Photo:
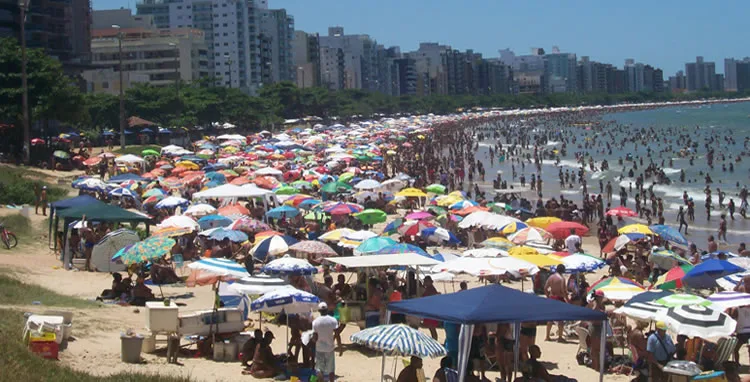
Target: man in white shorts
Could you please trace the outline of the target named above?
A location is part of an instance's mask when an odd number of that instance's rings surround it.
[[[321,302],[319,305],[319,310],[320,316],[312,322],[313,335],[313,339],[316,345],[315,350],[315,369],[318,376],[321,380],[325,380],[325,376],[328,376],[328,381],[333,382],[335,379],[335,349],[334,334],[339,325],[338,321],[333,317],[329,315],[327,303]]]

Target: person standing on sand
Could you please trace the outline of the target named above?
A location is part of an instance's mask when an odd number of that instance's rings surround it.
[[[328,306],[324,301],[319,304],[320,316],[312,322],[313,336],[313,340],[315,344],[315,369],[321,381],[325,380],[326,376],[330,382],[335,381],[335,351],[334,332],[338,329],[339,325],[338,321],[333,317],[329,315]]]
[[[565,271],[565,265],[558,265],[555,272],[546,281],[544,289],[546,297],[558,301],[568,303],[568,295],[567,286],[563,274]],[[558,342],[564,342],[563,322],[558,322]],[[551,341],[550,333],[551,335],[552,322],[548,322],[546,330],[546,341]]]
[[[726,215],[722,214],[720,218],[720,220],[718,232],[718,238],[719,240],[723,240],[726,244],[727,241],[728,243],[726,235],[727,231],[727,226]]]

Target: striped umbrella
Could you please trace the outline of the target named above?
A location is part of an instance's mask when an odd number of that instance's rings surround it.
[[[516,244],[523,244],[527,242],[543,242],[553,237],[549,233],[542,229],[530,227],[526,227],[519,230],[509,236],[510,241]],[[520,223],[511,223],[511,225],[517,225]],[[505,227],[502,231],[505,232]]]
[[[716,282],[722,289],[729,290],[733,290],[737,285],[741,283],[744,277],[750,275],[750,272],[741,272],[743,273],[738,273],[722,277],[716,280]]]
[[[251,277],[244,266],[228,259],[218,258],[203,258],[188,265],[188,267],[194,270],[199,270],[217,276],[238,279],[245,277]]]
[[[631,318],[639,320],[654,320],[668,308],[655,302],[630,302],[630,301],[623,306],[613,311],[618,314],[623,314]]]
[[[560,256],[553,254],[547,255],[551,257],[559,259],[564,264],[566,269],[566,273],[585,272],[591,272],[604,267],[607,263],[596,257],[580,253],[576,253],[568,256]]]
[[[318,297],[308,292],[297,289],[291,286],[284,286],[272,291],[267,292],[250,304],[253,311],[260,311],[270,313],[281,313],[283,311],[289,314],[309,313],[311,310],[316,309],[320,301]]]
[[[281,258],[272,261],[261,268],[261,271],[267,274],[274,275],[310,275],[318,272],[317,268],[310,264],[307,260],[294,258],[286,255]]]
[[[660,249],[653,251],[649,257],[649,261],[653,262],[657,266],[662,269],[667,270],[672,268],[677,265],[685,264],[689,264],[689,261],[669,250]]]
[[[712,303],[714,307],[717,307],[723,309],[746,306],[750,305],[750,294],[741,292],[727,291],[715,293],[708,297],[708,301]]]
[[[393,356],[415,356],[423,358],[430,357],[441,357],[447,354],[445,349],[441,344],[430,337],[415,329],[403,324],[397,324],[395,325],[382,325],[366,329],[352,335],[349,339],[354,343],[363,345],[371,349]]]
[[[348,228],[339,228],[334,230],[329,231],[322,235],[318,238],[319,240],[326,241],[339,242],[344,236],[356,232]]]
[[[632,280],[622,277],[609,277],[598,281],[591,286],[587,292],[588,295],[596,291],[601,291],[604,293],[605,297],[611,300],[628,300],[634,296],[645,291],[644,287]]]
[[[710,306],[711,302],[701,297],[695,295],[689,294],[673,294],[660,298],[655,301],[657,303],[670,308],[685,305],[697,305]]]
[[[168,237],[152,237],[134,244],[116,253],[113,257],[114,260],[119,258],[122,263],[126,265],[135,264],[160,258],[168,254],[175,243],[175,240]]]
[[[290,246],[299,242],[295,238],[285,235],[280,236],[274,236],[268,237],[256,243],[254,247],[250,250],[250,254],[256,258],[262,261],[269,255],[273,256],[282,254],[288,251]]]
[[[664,274],[659,277],[654,285],[654,287],[665,290],[671,289],[682,288],[683,284],[682,279],[685,275],[688,272],[694,267],[689,264],[682,264],[684,265],[677,266],[671,269]]]
[[[357,204],[351,203],[335,203],[337,204],[330,205],[323,208],[323,211],[332,215],[346,215],[355,213],[363,211],[363,207]]]
[[[737,322],[721,311],[710,308],[703,305],[682,305],[680,306],[672,307],[657,316],[657,319],[664,322],[673,333],[690,337],[712,338],[732,336],[736,328]]]
[[[194,230],[188,227],[167,227],[156,230],[152,233],[152,237],[158,237],[162,236],[167,237],[177,237],[192,233]]]
[[[338,245],[345,248],[355,248],[362,244],[366,240],[370,238],[378,236],[376,233],[370,231],[362,230],[345,234],[339,241]]]

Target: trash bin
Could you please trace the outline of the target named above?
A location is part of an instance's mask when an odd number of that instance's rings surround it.
[[[126,335],[121,335],[121,361],[127,363],[139,363],[141,360],[141,354],[144,338],[143,336],[139,335],[128,336]]]

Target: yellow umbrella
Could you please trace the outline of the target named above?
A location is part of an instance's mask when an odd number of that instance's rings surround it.
[[[643,224],[632,224],[619,228],[618,233],[622,234],[631,233],[638,233],[648,235],[653,235],[653,233],[649,227]]]
[[[438,198],[437,201],[438,206],[446,207],[454,204],[463,200],[464,200],[463,197],[459,196],[451,195],[446,195],[448,196]]]
[[[526,224],[532,227],[546,229],[549,225],[553,223],[562,221],[562,219],[555,217],[537,217],[526,220]]]
[[[395,194],[395,196],[412,197],[427,197],[427,194],[420,190],[415,188],[407,188],[402,190]]]
[[[328,232],[320,236],[318,239],[324,241],[332,241],[339,242],[343,236],[354,232],[353,230],[346,228],[340,228]]]
[[[177,162],[176,167],[183,167],[189,170],[198,170],[199,168],[199,166],[193,162],[191,161],[182,161],[178,163]]]
[[[561,261],[556,260],[544,255],[511,255],[511,257],[521,260],[526,261],[535,265],[538,267],[544,267],[555,266],[563,264]]]
[[[538,256],[539,252],[534,248],[526,246],[518,246],[511,248],[508,252],[510,256],[514,257],[519,256],[529,255],[534,256]]]

